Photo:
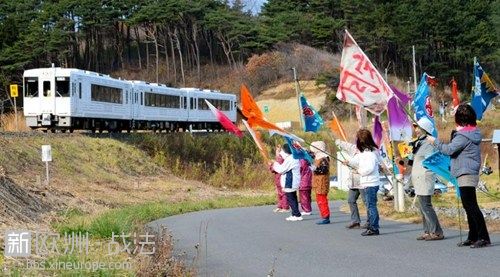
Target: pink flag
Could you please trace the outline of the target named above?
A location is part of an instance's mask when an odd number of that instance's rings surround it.
[[[243,133],[239,130],[237,126],[235,126],[231,120],[222,112],[213,106],[209,101],[205,100],[205,101],[214,115],[216,116],[218,120],[221,124],[227,131],[232,133],[241,138],[243,137]]]
[[[374,66],[346,29],[341,61],[341,68],[340,81],[336,97],[342,101],[354,104],[364,108],[376,115],[380,115],[386,108],[388,101],[392,95],[392,91],[381,75]]]

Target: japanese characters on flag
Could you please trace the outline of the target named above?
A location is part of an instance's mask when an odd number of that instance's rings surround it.
[[[346,29],[345,34],[341,62],[341,68],[340,81],[336,96],[339,100],[363,107],[367,110],[376,115],[380,115],[386,108],[388,101],[392,95],[392,91],[381,75],[355,41]]]

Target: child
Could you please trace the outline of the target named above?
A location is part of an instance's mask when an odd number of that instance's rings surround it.
[[[288,144],[284,144],[280,152],[280,156],[284,159],[282,165],[277,162],[272,163],[272,169],[279,174],[281,174],[280,181],[281,186],[286,195],[289,204],[292,211],[292,215],[286,218],[287,221],[299,221],[303,220],[303,219],[299,210],[296,191],[298,190],[300,182],[300,165],[299,160],[293,158],[291,154],[291,150]]]
[[[360,153],[349,161],[343,161],[343,163],[352,167],[355,168],[360,176],[360,186],[365,189],[369,225],[366,231],[362,232],[361,236],[368,236],[379,235],[379,216],[377,208],[377,193],[380,181],[379,180],[379,173],[380,159],[378,153],[378,148],[373,139],[371,132],[366,129],[361,129],[357,132],[356,139],[356,146]]]
[[[300,159],[300,171],[301,179],[299,187],[299,194],[300,204],[303,212],[300,214],[305,215],[311,215],[311,209],[312,211],[311,205],[312,173],[309,162],[305,159]]]
[[[481,164],[481,155],[480,151],[481,135],[479,130],[476,126],[476,113],[470,105],[466,104],[460,104],[457,109],[455,115],[456,130],[452,131],[452,138],[450,144],[445,144],[433,137],[429,136],[426,139],[437,146],[436,147],[441,153],[451,156],[451,172],[453,176],[457,178],[462,204],[466,212],[469,228],[468,239],[458,244],[459,247],[464,246],[469,246],[472,248],[481,248],[490,245],[491,243],[483,215],[477,203],[476,190],[479,180],[479,172]]]
[[[357,201],[360,195],[365,207],[367,206],[366,202],[366,198],[364,189],[360,185],[360,177],[356,170],[350,170],[350,179],[348,182],[348,189],[349,187],[348,196],[348,202],[351,214],[351,223],[345,227],[349,229],[361,228],[361,221],[358,208]],[[350,143],[341,141],[337,139],[336,144],[348,155],[347,159],[350,159],[360,154],[355,145]],[[368,222],[362,226],[364,229],[368,228],[369,224]]]
[[[424,240],[428,241],[444,239],[443,231],[431,202],[431,198],[434,192],[435,175],[429,170],[423,167],[422,163],[427,157],[435,152],[435,150],[431,143],[426,140],[427,135],[433,133],[434,127],[431,121],[427,117],[422,117],[415,126],[415,133],[418,139],[414,142],[413,153],[413,166],[411,172],[411,177],[415,192],[420,204],[420,210],[423,221],[424,234],[418,237],[417,240]]]
[[[330,213],[328,200],[329,184],[329,158],[326,153],[326,144],[322,141],[316,141],[311,144],[310,150],[314,153],[314,160],[312,182],[312,186],[315,191],[317,204],[319,208],[322,220],[316,223],[319,225],[328,224],[330,223]]]
[[[274,181],[277,192],[277,206],[278,207],[273,210],[275,213],[284,213],[289,212],[289,206],[286,197],[285,192],[282,190],[280,181],[281,175],[281,174],[276,173],[271,166],[270,170],[274,173]],[[277,163],[282,164],[284,160],[281,156],[280,154],[281,150],[281,146],[277,146],[276,149],[276,156],[275,158]]]

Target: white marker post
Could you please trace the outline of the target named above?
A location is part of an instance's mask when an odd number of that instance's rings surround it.
[[[49,167],[48,162],[52,161],[51,146],[52,145],[42,145],[42,162],[45,162],[46,166],[46,186],[50,185],[49,184],[50,177],[49,176]]]

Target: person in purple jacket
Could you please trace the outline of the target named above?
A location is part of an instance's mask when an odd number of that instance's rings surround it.
[[[312,208],[311,207],[311,201],[312,179],[312,171],[310,167],[310,163],[305,159],[300,159],[300,171],[301,179],[299,187],[299,195],[300,203],[302,211],[301,214],[304,215],[311,215]]]

